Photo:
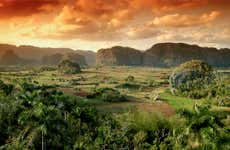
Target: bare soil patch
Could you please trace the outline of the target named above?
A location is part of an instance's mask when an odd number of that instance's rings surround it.
[[[153,103],[144,103],[140,105],[137,106],[137,108],[148,112],[159,112],[168,117],[170,117],[174,115],[175,115],[176,111],[174,108],[173,108],[168,104],[164,102],[157,102]]]
[[[62,93],[70,94],[82,97],[86,97],[90,95],[90,93],[83,91],[77,91],[71,88],[61,88],[60,91],[64,92]]]

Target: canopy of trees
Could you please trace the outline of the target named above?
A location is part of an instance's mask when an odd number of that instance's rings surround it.
[[[226,150],[230,149],[230,129],[221,121],[224,117],[220,114],[211,112],[208,106],[194,106],[194,111],[180,110],[179,114],[183,119],[172,120],[166,119],[161,116],[148,113],[134,112],[115,117],[110,114],[98,113],[96,109],[80,101],[79,97],[64,94],[52,86],[43,86],[26,82],[22,82],[14,86],[18,89],[10,91],[7,95],[0,94],[0,149],[12,150],[13,149],[17,150],[54,149],[131,149],[154,149],[158,150],[169,149],[204,149],[215,150],[219,149]],[[111,92],[110,88],[97,91],[100,93]],[[2,86],[5,84],[1,82]]]

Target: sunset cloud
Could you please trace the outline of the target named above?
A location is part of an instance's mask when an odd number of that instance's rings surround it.
[[[37,40],[53,40],[57,42],[78,40],[100,42],[118,42],[125,43],[126,40],[132,40],[136,41],[146,39],[153,39],[153,41],[171,40],[176,38],[186,40],[191,40],[191,38],[185,35],[180,35],[175,31],[179,31],[183,30],[184,33],[191,31],[195,31],[198,28],[202,28],[207,27],[211,30],[225,23],[228,29],[230,25],[230,0],[143,0],[60,0],[0,0],[0,31],[10,36],[7,41],[13,40],[13,37],[16,39],[24,38],[36,41]],[[224,41],[227,37],[227,32],[223,32],[221,27],[214,30],[217,33],[221,33],[219,39]],[[208,35],[204,29],[199,32],[201,38],[205,38]],[[0,39],[4,39],[3,35]]]
[[[155,29],[144,26],[141,26],[143,27],[130,28],[126,34],[127,35],[129,39],[143,39],[152,37],[156,37],[160,35],[161,33],[162,35],[162,32],[158,30],[153,30]]]
[[[1,0],[0,3],[0,19],[7,19],[13,17],[19,17],[30,16],[37,13],[45,12],[47,8],[51,8],[56,6],[61,3],[60,2],[59,0]]]
[[[205,14],[197,16],[193,15],[189,15],[173,14],[166,15],[161,17],[157,17],[150,23],[148,24],[151,26],[158,26],[163,27],[161,26],[170,27],[185,27],[201,25],[208,23],[213,21],[219,17],[221,13],[217,11],[214,11],[208,14],[205,13]]]

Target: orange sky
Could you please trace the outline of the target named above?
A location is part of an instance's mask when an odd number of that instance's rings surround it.
[[[140,49],[145,49],[158,42],[183,42],[199,44],[205,46],[230,47],[230,0],[0,0],[0,43],[10,43],[20,45],[33,45],[45,47],[67,47],[77,49],[82,49],[97,50],[101,48],[117,45],[129,46]]]

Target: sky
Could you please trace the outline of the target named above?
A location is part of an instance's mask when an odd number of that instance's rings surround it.
[[[31,45],[43,47],[62,47],[86,50],[97,50],[101,48],[105,48],[117,45],[128,46],[142,50],[149,48],[155,43],[170,42],[183,42],[191,44],[197,44],[201,46],[216,47],[221,48],[226,47],[230,48],[230,0],[0,0],[0,43],[6,43],[20,45]]]

